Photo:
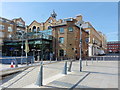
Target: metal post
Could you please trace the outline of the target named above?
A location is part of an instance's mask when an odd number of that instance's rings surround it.
[[[18,67],[18,63],[16,57],[15,60],[15,67]]]
[[[80,56],[79,60],[80,64],[80,73],[82,70],[82,61],[81,56],[82,44],[82,40],[81,36],[82,38],[81,34],[82,36],[81,29],[81,25],[80,27]]]
[[[42,38],[41,36],[42,44],[41,55],[41,60],[43,63],[43,32],[42,34]]]
[[[51,62],[51,56],[50,58],[50,64]]]
[[[36,83],[36,85],[41,86],[43,85],[43,64],[42,61],[40,65],[40,69]]]
[[[86,61],[86,66],[88,66],[87,62],[87,58]]]
[[[63,70],[63,74],[65,74],[66,76],[67,72],[67,62],[66,60],[64,66]]]
[[[96,56],[96,60],[98,63],[98,58]]]
[[[57,62],[57,58],[56,56],[56,60]]]
[[[71,72],[72,62],[73,61],[70,61],[70,65],[69,66],[68,71]]]
[[[92,63],[93,65],[93,58],[91,58]]]
[[[22,59],[23,55],[23,32],[22,34],[22,44],[21,48],[22,50],[21,61],[21,66],[22,64],[23,57]]]

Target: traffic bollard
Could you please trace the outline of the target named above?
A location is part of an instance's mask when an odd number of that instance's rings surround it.
[[[63,70],[63,74],[65,74],[66,76],[67,72],[67,62],[66,60],[64,66]]]
[[[69,66],[68,71],[71,72],[72,62],[73,61],[70,61],[70,65]]]
[[[98,58],[96,56],[96,60],[98,63]]]
[[[103,56],[103,60],[104,62],[104,58]]]
[[[56,56],[56,60],[57,62],[57,58]]]
[[[87,62],[87,58],[86,61],[86,66],[88,66]]]
[[[15,67],[18,67],[18,63],[16,58],[15,63]]]
[[[41,62],[40,66],[40,70],[37,78],[36,85],[41,86],[43,85],[43,63]]]
[[[50,59],[50,64],[51,62],[51,57]]]
[[[93,58],[91,58],[92,63],[93,65]]]

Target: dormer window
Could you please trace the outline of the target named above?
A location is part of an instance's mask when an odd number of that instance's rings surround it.
[[[52,20],[47,21],[50,23],[52,23]]]

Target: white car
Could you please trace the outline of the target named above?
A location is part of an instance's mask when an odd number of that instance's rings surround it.
[[[99,50],[98,53],[98,55],[105,55],[105,54],[104,50]]]

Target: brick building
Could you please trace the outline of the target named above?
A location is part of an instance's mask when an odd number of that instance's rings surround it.
[[[89,34],[89,40],[88,53],[89,56],[92,56],[100,54],[100,52],[101,50],[105,52],[107,51],[107,40],[105,34],[103,34],[103,33],[96,30],[90,23],[91,22],[83,22],[82,26],[84,30],[88,32]]]
[[[52,42],[49,42],[45,41],[46,45],[48,43],[50,44],[47,48],[48,51],[50,45],[50,48],[51,48],[51,44],[49,43],[52,43],[52,50],[51,52],[55,58],[63,59],[70,58],[75,58],[79,59],[80,55],[80,34],[81,36],[82,48],[81,46],[82,53],[82,58],[90,56],[97,55],[99,50],[106,50],[106,39],[105,35],[100,32],[97,31],[90,23],[91,22],[84,22],[83,19],[82,15],[78,15],[74,18],[70,17],[70,18],[61,19],[57,20],[56,19],[57,14],[53,11],[50,17],[44,22],[38,22],[35,20],[29,25],[26,27],[25,28],[25,23],[22,18],[15,19],[11,20],[9,20],[8,19],[9,23],[5,22],[7,21],[7,19],[3,18],[1,18],[2,22],[1,26],[2,30],[1,29],[1,34],[2,36],[5,31],[5,35],[1,37],[3,38],[1,39],[18,39],[18,40],[22,37],[20,33],[20,38],[18,32],[27,32],[28,35],[27,38],[32,40],[40,38],[39,39],[38,41],[33,41],[29,44],[31,44],[31,50],[39,41],[39,45],[36,46],[38,47],[42,46],[41,43],[41,37],[44,38],[42,37],[48,38],[46,37],[52,36]],[[10,33],[9,31],[10,31],[8,27],[12,28]],[[44,33],[44,35],[39,35],[42,33]],[[4,23],[3,20],[6,20]]]
[[[115,53],[120,52],[120,41],[110,41],[112,42],[107,42],[107,52],[110,53]]]
[[[18,18],[11,20],[9,20],[5,18],[0,17],[0,41],[3,42],[1,41],[6,40],[14,38],[14,34],[15,35],[17,31],[24,31],[25,33],[25,23],[22,18]]]

